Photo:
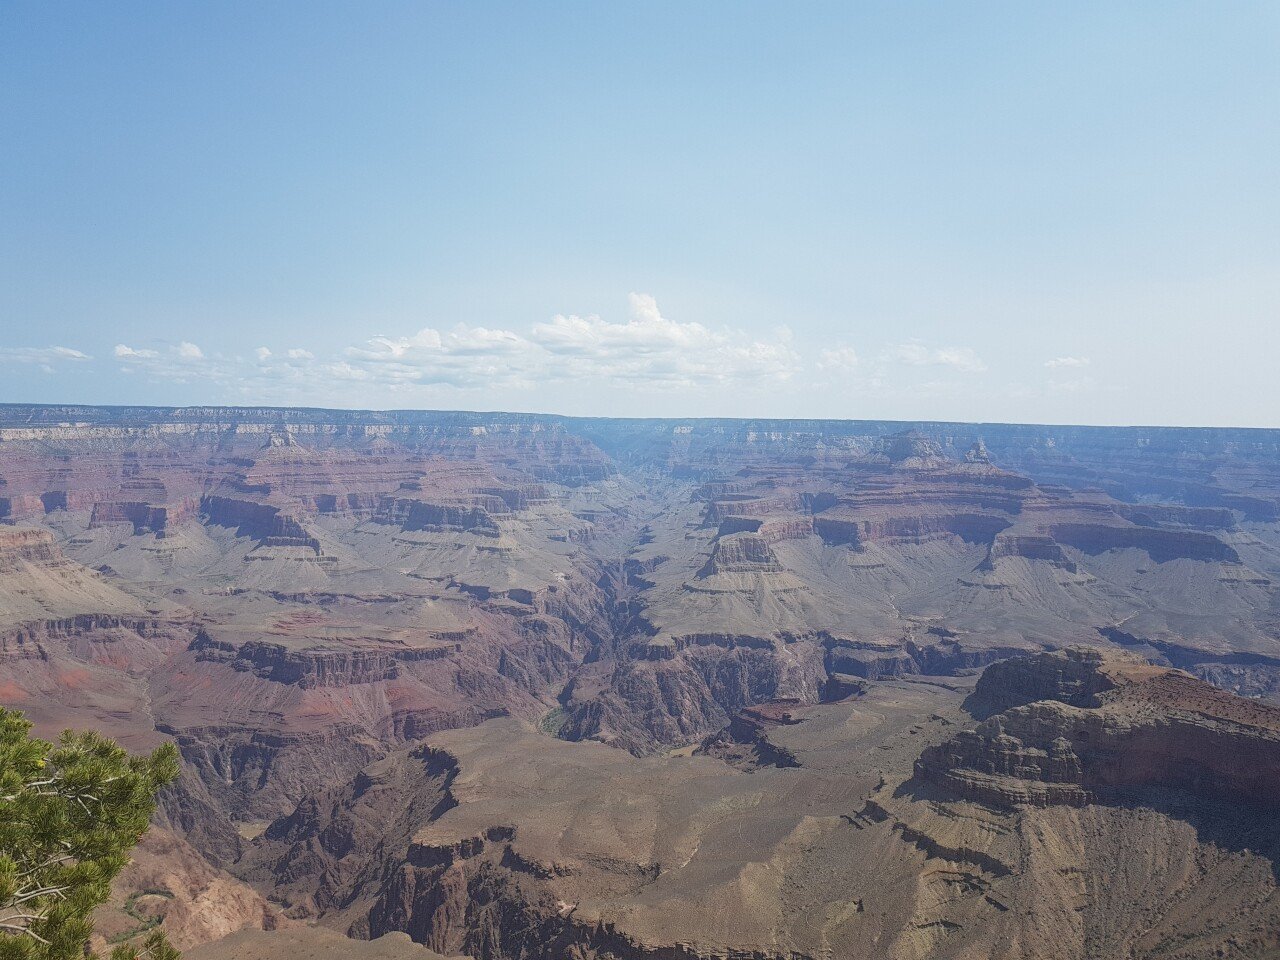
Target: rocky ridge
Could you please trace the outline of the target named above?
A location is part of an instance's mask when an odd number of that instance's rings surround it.
[[[1004,806],[1066,804],[1082,806],[1112,798],[1182,791],[1206,801],[1219,801],[1265,809],[1280,790],[1280,709],[1231,695],[1189,675],[1085,647],[997,664],[987,669],[973,694],[976,704],[999,711],[976,728],[922,754],[915,775],[968,799]]]

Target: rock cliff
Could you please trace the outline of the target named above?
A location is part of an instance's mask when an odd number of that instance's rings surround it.
[[[1280,709],[1231,695],[1189,675],[1091,649],[1073,649],[995,665],[986,670],[973,696],[984,707],[999,710],[979,726],[925,752],[916,766],[917,776],[969,799],[996,804],[1081,805],[1137,795],[1161,803],[1166,795],[1184,791],[1200,799],[1266,808],[1280,789]]]

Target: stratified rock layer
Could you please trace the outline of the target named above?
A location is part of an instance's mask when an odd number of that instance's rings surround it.
[[[1161,800],[1166,793],[1185,792],[1201,799],[1267,809],[1280,793],[1280,709],[1231,695],[1188,675],[1090,649],[1071,650],[998,664],[986,670],[974,694],[975,702],[1001,710],[978,727],[922,754],[916,775],[967,798],[1000,805],[1065,803],[1079,806],[1110,798],[1137,795]]]

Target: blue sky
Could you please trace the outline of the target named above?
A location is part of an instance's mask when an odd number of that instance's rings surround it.
[[[205,3],[5,2],[0,21],[0,400],[20,402],[247,403],[528,410],[613,415],[725,415],[1280,426],[1280,7],[1272,3]]]

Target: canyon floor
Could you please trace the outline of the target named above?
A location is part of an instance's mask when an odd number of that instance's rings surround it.
[[[173,739],[185,770],[97,923],[104,943],[128,942],[159,923],[191,957],[468,956],[482,960],[577,958],[1259,957],[1280,952],[1280,868],[1280,431],[835,421],[603,420],[530,415],[231,408],[0,407],[0,704],[27,712],[42,735],[91,726],[138,750]]]

